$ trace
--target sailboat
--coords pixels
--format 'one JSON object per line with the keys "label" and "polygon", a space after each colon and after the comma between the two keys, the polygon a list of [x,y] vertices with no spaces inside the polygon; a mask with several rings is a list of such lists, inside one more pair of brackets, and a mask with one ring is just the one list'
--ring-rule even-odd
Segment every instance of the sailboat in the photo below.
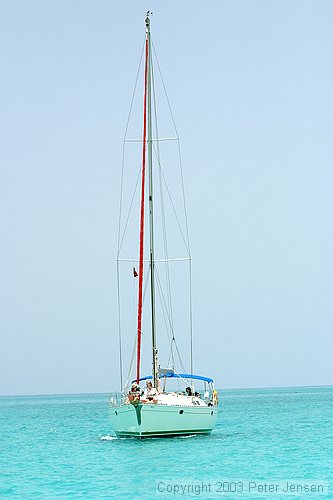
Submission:
{"label": "sailboat", "polygon": [[[151,19],[149,10],[145,20],[143,112],[143,131],[140,172],[141,199],[139,208],[140,222],[139,257],[137,263],[137,267],[133,266],[133,273],[136,280],[137,306],[136,310],[137,318],[135,337],[136,361],[136,376],[124,384],[120,394],[111,397],[110,417],[113,430],[118,437],[129,437],[140,438],[210,434],[216,423],[218,411],[218,398],[212,377],[193,374],[192,345],[192,336],[190,344],[191,357],[190,370],[177,370],[174,362],[162,368],[159,362],[159,352],[157,348],[158,337],[156,315],[156,289],[159,285],[156,268],[157,263],[162,261],[155,258],[155,229],[154,220],[155,198],[153,177],[154,173],[154,141],[158,140],[153,137],[152,112],[154,92],[152,61],[152,46],[150,24]],[[150,291],[149,310],[149,326],[145,328],[145,334],[150,329],[152,366],[151,373],[141,375],[143,320],[144,292],[148,287]],[[148,259],[144,256],[146,239],[149,248]],[[145,263],[147,270],[146,287],[144,281]],[[145,226],[149,226],[147,238],[145,232]],[[150,220],[145,222],[145,212]],[[200,384],[203,386],[201,393],[198,388]],[[174,331],[171,342],[175,341]],[[144,391],[140,385],[146,385]],[[146,162],[148,167],[146,177]]]}

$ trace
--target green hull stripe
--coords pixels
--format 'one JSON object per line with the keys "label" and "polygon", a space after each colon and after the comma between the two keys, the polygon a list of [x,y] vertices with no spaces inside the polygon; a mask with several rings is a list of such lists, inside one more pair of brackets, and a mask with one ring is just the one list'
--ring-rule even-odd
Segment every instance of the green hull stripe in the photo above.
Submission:
{"label": "green hull stripe", "polygon": [[167,432],[163,431],[156,431],[150,432],[146,431],[140,432],[116,432],[117,436],[120,437],[147,437],[162,436],[160,437],[167,436],[187,435],[192,434],[208,434],[212,432],[212,429],[203,429],[201,430],[189,430],[171,431]]}
{"label": "green hull stripe", "polygon": [[141,403],[137,404],[139,405],[134,406],[136,413],[137,421],[139,426],[141,426],[141,412],[143,404]]}

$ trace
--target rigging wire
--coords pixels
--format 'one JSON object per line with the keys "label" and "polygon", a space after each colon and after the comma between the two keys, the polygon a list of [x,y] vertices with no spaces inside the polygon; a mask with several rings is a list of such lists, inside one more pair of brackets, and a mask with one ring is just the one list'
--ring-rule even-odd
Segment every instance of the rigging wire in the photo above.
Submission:
{"label": "rigging wire", "polygon": [[[178,146],[178,150],[180,166],[181,182],[182,188],[183,202],[183,206],[185,218],[185,222],[187,241],[187,247],[190,260],[189,267],[190,265],[190,288],[189,292],[190,296],[190,358],[191,374],[193,374],[193,322],[192,299],[192,269],[190,253],[190,243],[188,223],[187,211],[183,171],[182,158],[180,146],[180,140],[177,141]],[[179,136],[174,117],[171,107],[168,95],[159,63],[155,49],[154,45],[152,42],[153,49],[164,91],[167,102],[172,120],[177,137]]]}
{"label": "rigging wire", "polygon": [[[177,212],[169,189],[165,178],[161,164],[159,164],[159,167],[162,178],[170,201],[173,212],[175,216],[178,227],[184,243],[187,254],[190,258],[190,251],[188,243],[186,240]],[[156,150],[154,145],[153,144],[153,149],[156,156],[157,156]]]}
{"label": "rigging wire", "polygon": [[[156,137],[157,141],[156,144],[157,160],[159,176],[160,198],[162,221],[163,243],[164,248],[165,266],[166,276],[167,292],[167,296],[169,312],[169,317],[173,340],[174,340],[174,331],[173,312],[172,303],[171,288],[170,269],[168,259],[168,252],[167,235],[166,226],[165,211],[162,179],[161,172],[160,149],[158,140],[159,136],[158,131],[157,108],[155,85],[153,74],[154,68],[153,63],[151,67],[152,74],[153,90],[154,112],[155,123]],[[171,353],[172,359],[174,359],[173,352],[173,343],[171,343]]]}
{"label": "rigging wire", "polygon": [[[131,378],[131,373],[133,369],[134,364],[134,360],[137,344],[137,333],[134,327],[135,334],[134,332],[134,338],[132,355],[130,363],[126,382],[124,387],[128,387],[127,386],[128,383]],[[143,297],[143,304],[144,304],[148,287],[149,278],[150,274],[148,269],[148,271],[146,274],[144,286]],[[143,331],[142,333],[142,337],[147,341],[149,341]],[[134,322],[135,324],[135,319]]]}
{"label": "rigging wire", "polygon": [[[171,288],[171,280],[169,264],[167,236],[167,229],[165,217],[165,206],[164,193],[166,192],[169,199],[188,255],[189,265],[189,306],[191,374],[193,374],[193,337],[192,314],[192,267],[190,253],[190,244],[186,202],[182,161],[179,138],[178,133],[166,88],[159,63],[153,43],[152,44],[154,57],[162,83],[167,103],[173,124],[177,137],[173,138],[158,139],[158,129],[156,97],[154,79],[153,80],[154,120],[155,120],[156,138],[152,142],[154,154],[157,160],[159,175],[159,187],[161,195],[161,205],[163,240],[164,247],[166,280],[167,300],[165,300],[160,280],[158,276],[158,286],[161,302],[164,306],[162,310],[167,331],[169,338],[172,334],[171,345],[171,349],[168,362],[168,366],[171,356],[174,368],[175,362],[173,350],[174,345],[178,356],[181,368],[185,372],[183,363],[175,337]],[[123,231],[121,229],[123,217],[123,196],[125,155],[126,143],[136,141],[127,139],[127,135],[142,62],[145,44],[144,42],[141,54],[140,61],[137,73],[124,135],[123,144],[121,179],[121,190],[119,207],[118,244],[117,273],[117,277],[119,332],[119,346],[120,350],[119,361],[121,386],[123,379],[123,370],[122,365],[123,361],[122,346],[121,312],[119,267],[120,255],[128,225],[139,183],[141,167],[138,174]],[[175,206],[162,169],[159,144],[159,140],[176,140],[177,142],[181,183],[183,208],[185,225],[185,235],[182,228],[184,221],[180,222]],[[133,367],[135,350],[137,341],[135,336],[133,352],[127,383],[129,379]],[[144,296],[145,298],[147,288],[149,271],[148,271],[144,287]],[[170,326],[168,330],[167,325],[168,321]]]}
{"label": "rigging wire", "polygon": [[118,260],[120,260],[119,258],[126,232],[129,221],[130,216],[132,209],[136,193],[138,188],[141,172],[141,167],[140,165],[139,169],[134,189],[133,193],[128,212],[121,239],[120,243],[118,245]]}
{"label": "rigging wire", "polygon": [[[178,355],[181,368],[183,371],[184,372],[185,372],[185,368],[183,362],[174,334],[171,340],[174,344]],[[157,278],[159,293],[160,291],[160,296],[162,300],[161,302],[163,303],[166,311],[167,311],[166,303],[161,284],[157,271],[156,273]],[[174,327],[170,324],[170,328],[172,328]],[[168,315],[169,322],[170,322],[170,318]],[[168,330],[167,331],[169,334]]]}
{"label": "rigging wire", "polygon": [[[119,207],[118,237],[117,242],[117,257],[119,257],[120,249],[120,240],[121,226],[122,216],[123,194],[124,171],[125,157],[125,141],[127,134],[129,123],[133,105],[136,90],[142,61],[145,44],[144,41],[142,48],[138,67],[133,91],[131,102],[126,125],[125,129],[122,154],[121,181]],[[120,292],[119,262],[117,260],[117,292],[118,314],[118,332],[119,354],[119,365],[120,379],[121,391],[123,388],[123,371],[122,348],[122,339],[121,320],[120,313],[121,309]]]}
{"label": "rigging wire", "polygon": [[193,313],[192,292],[192,262],[190,257],[189,262],[189,282],[190,280],[189,287],[189,311],[190,333],[190,365],[191,375],[193,375]]}
{"label": "rigging wire", "polygon": [[161,304],[161,308],[166,329],[167,334],[169,339],[170,347],[170,352],[168,360],[168,365],[169,367],[170,357],[172,358],[173,365],[173,369],[174,367],[175,363],[173,351],[173,341],[175,341],[174,330],[173,325],[171,322],[170,312],[167,307],[162,288],[160,279],[156,268],[157,288],[159,293]]}
{"label": "rigging wire", "polygon": [[117,299],[118,309],[118,333],[119,355],[119,361],[120,383],[120,391],[124,390],[123,389],[123,371],[122,350],[122,345],[121,324],[121,314],[120,293],[120,285],[119,266],[119,262],[117,259],[117,293],[118,301]]}
{"label": "rigging wire", "polygon": [[124,141],[126,138],[127,134],[131,115],[135,96],[136,91],[142,62],[145,46],[145,37],[144,40],[141,52],[140,59],[138,67],[134,86],[130,107],[126,124],[124,136]]}
{"label": "rigging wire", "polygon": [[[182,186],[183,200],[185,219],[187,239],[188,244],[188,248],[190,248],[190,243],[188,225],[188,221],[186,204],[186,200],[184,182],[182,159],[180,146],[180,142],[178,139],[178,151],[180,163],[181,182]],[[179,138],[179,136],[175,121],[170,102],[164,81],[162,73],[157,56],[153,42],[152,43],[153,50],[161,80],[169,110],[177,137]]]}
{"label": "rigging wire", "polygon": [[125,161],[125,145],[129,124],[133,106],[136,91],[137,87],[140,70],[142,63],[143,54],[145,45],[144,42],[141,52],[140,59],[138,67],[133,91],[129,110],[124,135],[122,152],[122,156],[121,179],[121,184],[119,206],[119,211],[118,234],[118,257],[120,250],[120,237],[122,216],[123,194],[124,169]]}

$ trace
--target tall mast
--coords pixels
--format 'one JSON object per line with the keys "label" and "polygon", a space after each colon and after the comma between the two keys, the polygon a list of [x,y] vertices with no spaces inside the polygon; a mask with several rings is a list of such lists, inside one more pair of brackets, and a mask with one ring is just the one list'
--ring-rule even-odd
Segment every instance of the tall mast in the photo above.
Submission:
{"label": "tall mast", "polygon": [[150,253],[149,257],[150,265],[150,279],[151,301],[152,354],[152,372],[154,387],[157,387],[158,383],[158,367],[156,341],[155,299],[155,275],[154,246],[154,228],[153,195],[153,180],[152,157],[152,103],[151,81],[152,77],[151,64],[152,61],[151,52],[150,23],[149,12],[148,10],[145,22],[146,24],[146,37],[148,48],[147,89],[147,139],[148,161],[149,194],[149,222],[150,244]]}
{"label": "tall mast", "polygon": [[141,348],[142,326],[142,316],[143,294],[143,283],[144,261],[144,248],[145,204],[145,179],[147,132],[147,87],[148,65],[148,59],[149,55],[148,48],[148,39],[146,34],[145,49],[145,58],[144,81],[144,99],[143,122],[142,162],[141,188],[140,229],[139,258],[139,275],[138,298],[138,316],[137,339],[137,356],[136,379],[137,383],[139,383],[140,375]]}

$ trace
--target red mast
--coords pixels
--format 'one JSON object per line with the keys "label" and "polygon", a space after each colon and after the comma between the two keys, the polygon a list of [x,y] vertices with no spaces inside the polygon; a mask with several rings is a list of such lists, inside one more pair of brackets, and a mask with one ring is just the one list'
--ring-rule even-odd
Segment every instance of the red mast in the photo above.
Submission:
{"label": "red mast", "polygon": [[144,88],[144,92],[143,135],[142,158],[141,189],[141,200],[140,223],[140,238],[139,261],[139,277],[138,300],[137,347],[137,361],[136,380],[139,384],[140,374],[141,343],[142,308],[143,298],[143,282],[144,260],[144,231],[145,199],[145,178],[146,156],[146,149],[147,121],[146,117],[147,99],[147,85],[148,63],[148,35],[146,35],[145,50]]}

